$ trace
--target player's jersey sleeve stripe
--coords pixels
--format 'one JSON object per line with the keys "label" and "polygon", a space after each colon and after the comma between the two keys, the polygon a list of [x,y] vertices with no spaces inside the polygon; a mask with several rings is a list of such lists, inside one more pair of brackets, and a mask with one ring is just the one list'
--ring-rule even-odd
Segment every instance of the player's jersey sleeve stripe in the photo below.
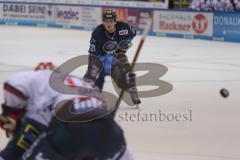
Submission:
{"label": "player's jersey sleeve stripe", "polygon": [[7,83],[5,83],[4,86],[4,90],[9,92],[14,95],[22,99],[22,100],[26,100],[29,98],[26,96],[20,91],[9,84]]}

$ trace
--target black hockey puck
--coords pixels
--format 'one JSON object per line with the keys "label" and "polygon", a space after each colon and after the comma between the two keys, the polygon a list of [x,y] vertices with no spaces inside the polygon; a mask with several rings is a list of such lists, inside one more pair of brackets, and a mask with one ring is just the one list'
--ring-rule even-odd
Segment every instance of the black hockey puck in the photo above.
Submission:
{"label": "black hockey puck", "polygon": [[220,90],[220,95],[225,98],[227,98],[229,95],[229,91],[227,89],[223,88]]}

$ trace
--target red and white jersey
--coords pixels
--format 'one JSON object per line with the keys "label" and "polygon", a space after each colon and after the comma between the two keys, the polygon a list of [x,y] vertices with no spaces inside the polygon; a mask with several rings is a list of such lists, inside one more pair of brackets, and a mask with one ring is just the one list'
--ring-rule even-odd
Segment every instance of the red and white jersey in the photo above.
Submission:
{"label": "red and white jersey", "polygon": [[72,101],[75,107],[86,108],[90,107],[89,106],[93,107],[97,107],[98,106],[102,103],[105,103],[105,101],[103,101],[103,97],[102,97],[101,93],[95,90],[90,83],[87,82],[76,77],[72,77],[72,76],[65,79],[65,84],[72,87],[69,87],[65,88],[64,92],[66,92],[69,94],[61,94],[56,98],[55,102],[54,107],[56,107],[56,105],[62,101],[68,100]]}
{"label": "red and white jersey", "polygon": [[23,108],[26,110],[25,117],[27,117],[35,120],[47,126],[50,121],[52,117],[52,114],[49,107],[53,104],[59,93],[53,90],[49,85],[49,78],[52,72],[52,71],[48,70],[44,70],[42,71],[33,71],[19,72],[13,75],[7,80],[5,81],[4,86],[4,98],[6,105],[19,108],[19,109]]}
{"label": "red and white jersey", "polygon": [[[24,108],[26,110],[25,117],[33,119],[42,124],[48,126],[49,123],[52,117],[54,112],[53,108],[56,103],[62,100],[73,99],[79,97],[87,97],[82,95],[89,90],[85,88],[92,88],[91,84],[86,82],[78,77],[72,76],[67,76],[64,80],[64,84],[60,84],[57,88],[62,88],[62,91],[58,92],[51,88],[49,84],[49,79],[52,72],[51,70],[43,70],[41,71],[32,71],[20,72],[15,74],[8,79],[4,84],[4,96],[5,102],[7,106],[14,107],[20,109]],[[84,87],[80,93],[77,87]],[[59,78],[63,78],[61,74],[59,74]],[[95,102],[97,106],[96,101],[90,101]],[[67,87],[63,87],[66,85]]]}
{"label": "red and white jersey", "polygon": [[65,84],[70,83],[71,87],[64,88],[66,92],[68,89],[68,94],[62,94],[58,96],[55,102],[54,107],[56,111],[55,113],[58,119],[60,119],[63,121],[75,121],[71,118],[76,117],[74,118],[79,117],[76,119],[83,121],[89,121],[102,117],[107,114],[111,113],[111,108],[108,108],[104,96],[95,88],[89,83],[85,81],[76,81],[73,76],[73,79],[72,76],[69,82],[69,79],[65,79]]}

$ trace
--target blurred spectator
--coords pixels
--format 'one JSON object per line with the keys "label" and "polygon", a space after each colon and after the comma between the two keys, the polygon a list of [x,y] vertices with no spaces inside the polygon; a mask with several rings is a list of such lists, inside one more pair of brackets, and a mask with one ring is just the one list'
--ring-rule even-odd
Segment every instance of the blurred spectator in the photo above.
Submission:
{"label": "blurred spectator", "polygon": [[193,0],[190,6],[191,9],[200,11],[201,10],[207,11],[211,11],[212,9],[209,2],[211,1],[208,0]]}
{"label": "blurred spectator", "polygon": [[221,11],[230,12],[239,11],[240,9],[240,0],[193,0],[190,6],[190,8],[194,10],[211,11]]}
{"label": "blurred spectator", "polygon": [[236,11],[240,12],[240,0],[234,0],[236,9]]}
{"label": "blurred spectator", "polygon": [[164,0],[147,0],[150,2],[164,2]]}
{"label": "blurred spectator", "polygon": [[189,8],[189,4],[190,5],[192,0],[169,0],[169,6],[170,10],[172,5],[172,8],[177,9],[185,9]]}

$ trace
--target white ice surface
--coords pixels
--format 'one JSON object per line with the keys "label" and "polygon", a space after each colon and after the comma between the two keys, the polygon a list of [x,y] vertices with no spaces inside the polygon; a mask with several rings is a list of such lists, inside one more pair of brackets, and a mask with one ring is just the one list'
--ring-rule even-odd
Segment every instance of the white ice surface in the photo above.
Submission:
{"label": "white ice surface", "polygon": [[[139,58],[139,62],[148,62],[159,63],[166,66],[169,70],[161,79],[170,82],[174,88],[170,93],[159,97],[147,98],[142,98],[141,110],[130,110],[126,104],[123,104],[118,113],[116,119],[123,128],[129,145],[137,160],[240,160],[240,99],[240,44],[194,40],[175,39],[154,37],[148,37]],[[52,61],[58,65],[75,56],[87,54],[90,36],[91,32],[87,31],[56,29],[23,27],[12,27],[0,26],[0,82],[1,88],[3,82],[10,75],[18,71],[31,69],[40,61]],[[136,115],[139,111],[142,116],[147,114],[156,113],[160,110],[167,114],[188,113],[192,110],[192,121],[183,122],[171,121],[138,121],[124,120],[120,117],[126,114]],[[129,50],[128,55],[131,61],[140,38],[138,35],[134,40],[134,46]],[[224,87],[230,91],[230,95],[226,100],[219,95],[219,90]],[[4,132],[0,129],[0,151],[4,147],[7,141],[5,137]],[[112,90],[112,85],[108,77],[105,87],[106,90]],[[74,72],[82,77],[86,67],[83,67]],[[4,101],[0,90],[0,102]]]}

